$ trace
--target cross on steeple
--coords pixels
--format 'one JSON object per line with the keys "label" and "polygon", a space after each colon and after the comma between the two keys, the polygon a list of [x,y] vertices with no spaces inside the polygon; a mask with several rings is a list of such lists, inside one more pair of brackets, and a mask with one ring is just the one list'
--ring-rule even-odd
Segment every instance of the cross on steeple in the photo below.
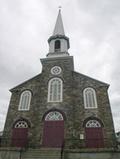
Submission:
{"label": "cross on steeple", "polygon": [[61,11],[61,8],[63,7],[59,6],[58,9],[59,7],[59,11]]}

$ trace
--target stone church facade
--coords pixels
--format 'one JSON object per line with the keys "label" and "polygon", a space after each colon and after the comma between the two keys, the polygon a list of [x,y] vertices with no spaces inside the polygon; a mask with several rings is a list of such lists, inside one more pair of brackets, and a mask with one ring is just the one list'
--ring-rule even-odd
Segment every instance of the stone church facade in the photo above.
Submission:
{"label": "stone church facade", "polygon": [[[26,159],[28,157],[23,157],[28,150],[28,155],[30,159],[37,158],[43,159],[44,158],[48,158],[51,156],[40,157],[38,152],[42,153],[46,151],[52,151],[51,155],[57,150],[60,152],[54,157],[51,158],[55,159],[61,158],[70,159],[75,158],[75,159],[88,157],[88,152],[94,153],[93,158],[100,159],[99,154],[97,157],[96,153],[99,152],[105,153],[108,152],[105,157],[107,159],[111,157],[111,153],[113,153],[116,148],[116,142],[113,122],[110,105],[109,101],[108,92],[109,85],[105,83],[92,78],[74,71],[74,64],[73,57],[69,55],[68,50],[70,46],[69,42],[69,38],[65,35],[60,10],[59,12],[53,34],[48,40],[49,46],[49,52],[44,59],[41,59],[42,67],[42,72],[36,76],[29,80],[17,86],[10,90],[12,94],[10,102],[7,116],[4,130],[2,144],[1,142],[2,147],[7,147],[11,148],[15,150],[23,150],[23,154],[22,159]],[[36,149],[38,155],[30,158],[29,153]],[[104,157],[103,153],[101,158],[105,159]],[[1,156],[6,152],[4,148],[4,152]],[[84,155],[80,156],[84,151]],[[12,156],[13,159],[18,158]],[[119,155],[118,151],[116,155]]]}

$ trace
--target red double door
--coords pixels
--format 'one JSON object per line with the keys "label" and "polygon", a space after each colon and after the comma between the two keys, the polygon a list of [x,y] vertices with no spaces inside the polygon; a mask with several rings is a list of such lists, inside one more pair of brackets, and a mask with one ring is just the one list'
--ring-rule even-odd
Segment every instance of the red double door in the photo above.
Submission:
{"label": "red double door", "polygon": [[12,138],[12,146],[17,147],[23,147],[27,146],[28,140],[28,128],[15,128],[13,129]]}
{"label": "red double door", "polygon": [[96,128],[85,128],[85,132],[86,136],[85,139],[86,137],[86,147],[91,148],[100,148],[104,147],[104,142],[102,128],[100,127]]}
{"label": "red double door", "polygon": [[64,138],[64,121],[62,120],[58,120],[60,121],[44,121],[44,125],[43,136],[43,146],[46,147],[57,147],[55,148],[59,147],[58,148],[63,146]]}

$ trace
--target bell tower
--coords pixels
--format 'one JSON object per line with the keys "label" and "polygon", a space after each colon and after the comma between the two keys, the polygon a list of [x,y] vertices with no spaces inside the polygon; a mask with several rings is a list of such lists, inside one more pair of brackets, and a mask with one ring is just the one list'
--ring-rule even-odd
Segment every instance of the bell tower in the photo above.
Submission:
{"label": "bell tower", "polygon": [[55,27],[53,33],[52,37],[51,35],[49,39],[48,38],[49,48],[49,53],[47,55],[48,59],[50,57],[60,57],[69,56],[68,50],[70,46],[69,43],[69,38],[66,36],[65,36],[63,24],[62,19],[61,12],[60,8],[59,11],[56,22]]}

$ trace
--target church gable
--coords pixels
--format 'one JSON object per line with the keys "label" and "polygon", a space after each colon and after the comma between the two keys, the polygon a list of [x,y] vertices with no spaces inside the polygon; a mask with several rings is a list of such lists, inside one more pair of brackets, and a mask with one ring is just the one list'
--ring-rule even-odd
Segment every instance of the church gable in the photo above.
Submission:
{"label": "church gable", "polygon": [[89,110],[90,112],[91,113],[87,116],[93,115],[91,114],[93,113],[98,116],[99,116],[100,112],[102,115],[101,109],[105,110],[107,108],[108,110],[109,106],[109,103],[108,92],[107,92],[109,85],[107,84],[92,78],[82,74],[75,72],[73,72],[73,85],[72,83],[73,89],[73,95],[77,98],[73,98],[74,104],[76,104],[79,111],[85,111]]}
{"label": "church gable", "polygon": [[39,84],[41,79],[41,74],[39,74],[34,77],[28,80],[27,80],[24,82],[18,85],[11,89],[10,88],[10,92],[18,91],[19,90],[30,89],[34,86],[38,84],[37,83]]}
{"label": "church gable", "polygon": [[96,87],[104,87],[108,88],[109,86],[109,84],[103,82],[93,78],[80,73],[74,71],[73,73],[74,77],[73,75],[75,81],[77,81],[82,84],[82,87],[88,87],[86,86],[91,87],[89,86],[93,87],[91,86]]}

